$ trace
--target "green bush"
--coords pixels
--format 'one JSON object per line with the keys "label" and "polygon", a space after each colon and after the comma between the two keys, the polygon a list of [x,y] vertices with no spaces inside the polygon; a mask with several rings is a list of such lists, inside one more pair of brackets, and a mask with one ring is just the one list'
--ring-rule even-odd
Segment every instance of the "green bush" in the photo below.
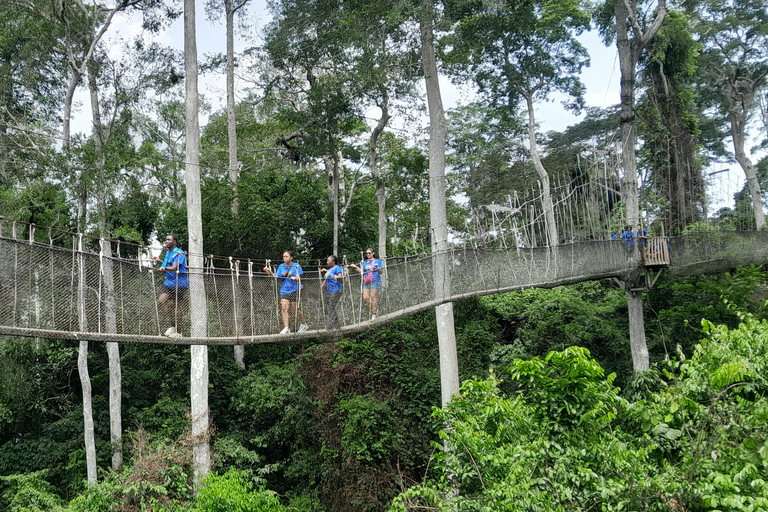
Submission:
{"label": "green bush", "polygon": [[0,504],[4,506],[4,510],[11,512],[39,512],[55,510],[63,505],[63,501],[57,495],[54,488],[45,479],[47,470],[43,470],[32,473],[12,475],[0,477],[0,480],[3,484],[2,500]]}
{"label": "green bush", "polygon": [[281,512],[287,510],[280,503],[275,493],[263,489],[253,490],[254,485],[248,473],[231,470],[222,475],[211,474],[204,480],[197,499],[197,512]]}
{"label": "green bush", "polygon": [[435,446],[434,477],[423,485],[407,490],[394,501],[392,511],[415,510],[422,506],[448,511],[508,511],[669,510],[649,481],[652,445],[646,438],[633,438],[622,431],[617,417],[628,405],[612,384],[613,374],[607,377],[585,348],[570,347],[561,352],[552,352],[545,357],[514,361],[509,372],[516,388],[512,395],[502,395],[497,378],[465,381],[460,394],[443,410],[435,409],[435,418],[445,427],[440,434],[443,444]]}
{"label": "green bush", "polygon": [[584,511],[591,510],[698,511],[727,512],[768,510],[768,349],[768,322],[728,306],[741,322],[734,328],[703,321],[705,335],[688,358],[680,348],[677,357],[667,362],[662,369],[631,380],[630,402],[620,396],[612,380],[583,348],[573,347],[526,361],[515,359],[510,369],[512,393],[503,395],[495,378],[465,381],[458,396],[444,409],[435,409],[434,417],[443,426],[431,476],[424,483],[406,490],[393,502],[392,511],[417,510],[421,507],[449,511]]}

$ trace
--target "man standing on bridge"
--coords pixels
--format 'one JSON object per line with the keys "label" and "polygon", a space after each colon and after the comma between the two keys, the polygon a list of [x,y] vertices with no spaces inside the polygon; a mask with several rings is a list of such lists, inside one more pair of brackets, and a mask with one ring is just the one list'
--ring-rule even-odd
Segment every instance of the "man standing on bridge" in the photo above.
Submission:
{"label": "man standing on bridge", "polygon": [[[177,245],[178,241],[176,235],[168,234],[165,239],[166,254],[161,266],[157,271],[166,273],[162,292],[158,299],[159,305],[164,317],[169,321],[173,319],[170,301],[172,298],[175,311],[176,324],[167,329],[164,335],[171,337],[180,335],[177,330],[181,323],[187,299],[189,286],[185,253]],[[160,262],[160,257],[153,256],[153,260]]]}

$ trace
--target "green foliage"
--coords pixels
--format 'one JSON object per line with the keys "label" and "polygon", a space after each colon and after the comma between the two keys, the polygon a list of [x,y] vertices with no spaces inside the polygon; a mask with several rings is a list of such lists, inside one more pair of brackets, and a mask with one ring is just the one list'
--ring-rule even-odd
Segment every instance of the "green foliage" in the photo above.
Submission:
{"label": "green foliage", "polygon": [[[679,490],[682,504],[692,507],[699,503],[709,510],[733,511],[765,509],[768,504],[765,482],[768,478],[768,431],[765,426],[768,413],[766,370],[768,363],[768,322],[729,306],[738,316],[740,321],[737,327],[731,328],[704,320],[702,324],[707,337],[696,346],[691,357],[671,362],[667,375],[672,384],[652,402],[666,410],[667,423],[679,425],[686,435],[680,435],[673,462],[662,477],[671,482],[690,482]],[[691,501],[689,506],[682,499]]]}
{"label": "green foliage", "polygon": [[211,474],[204,480],[196,501],[198,512],[279,512],[287,510],[280,503],[275,493],[261,489],[254,490],[254,485],[247,472],[231,470],[222,475]]}
{"label": "green foliage", "polygon": [[63,504],[61,498],[56,494],[55,489],[44,479],[48,471],[42,470],[33,473],[21,474],[0,477],[0,481],[3,483],[2,502],[6,505],[2,508],[11,512],[42,512],[56,509]]}
{"label": "green foliage", "polygon": [[134,180],[129,180],[127,193],[122,197],[110,202],[108,209],[108,216],[111,221],[112,231],[111,237],[123,239],[130,242],[141,244],[149,243],[150,237],[154,231],[159,214],[159,207],[157,199],[142,189],[141,184]]}
{"label": "green foliage", "polygon": [[[60,186],[40,179],[24,185],[20,190],[12,187],[0,188],[0,211],[2,215],[25,222],[52,227],[65,231],[73,230],[74,224],[73,210],[67,199],[65,192]],[[59,243],[69,241],[62,233],[53,232],[50,236]],[[37,240],[48,244],[48,232],[40,230],[37,234]],[[26,228],[19,226],[18,236],[24,237]]]}
{"label": "green foliage", "polygon": [[[306,390],[306,384],[301,378],[297,362],[281,361],[252,367],[248,375],[239,380],[234,389],[232,405],[240,421],[234,425],[236,434],[241,439],[242,449],[258,456],[260,464],[269,469],[264,476],[271,487],[283,493],[292,489],[296,492],[308,491],[319,479],[319,462],[316,429],[312,416],[314,405]],[[239,468],[247,468],[256,473],[259,467],[255,461],[240,460]],[[233,460],[231,455],[222,461]]]}
{"label": "green foliage", "polygon": [[555,90],[569,96],[565,108],[579,108],[583,102],[583,86],[576,75],[590,61],[585,49],[574,37],[589,26],[589,16],[584,5],[578,1],[543,2],[529,3],[499,2],[491,6],[478,2],[446,2],[447,19],[456,23],[452,31],[445,36],[441,43],[446,49],[444,60],[452,71],[466,80],[473,80],[492,105],[511,111],[527,96],[532,100],[544,100]]}
{"label": "green foliage", "polygon": [[706,337],[696,345],[690,358],[680,354],[662,366],[662,372],[652,370],[630,380],[628,401],[619,395],[619,390],[584,348],[575,347],[528,360],[515,360],[510,369],[513,393],[504,395],[496,378],[465,381],[458,396],[443,410],[435,410],[435,419],[443,425],[430,479],[403,492],[392,504],[392,510],[418,510],[422,506],[444,511],[515,510],[658,510],[758,511],[768,507],[768,494],[765,483],[768,476],[768,380],[768,323],[729,305],[728,309],[740,320],[734,328],[702,321]]}
{"label": "green foliage", "polygon": [[[435,445],[434,478],[401,494],[394,502],[392,510],[415,510],[422,506],[455,511],[531,510],[564,511],[601,509],[606,510],[664,510],[661,499],[644,500],[650,486],[647,481],[650,444],[627,436],[618,425],[617,414],[626,408],[626,403],[611,384],[612,376],[605,377],[602,369],[583,348],[571,347],[561,352],[551,352],[545,359],[516,360],[510,370],[517,387],[513,396],[502,395],[496,378],[466,381],[462,386],[461,393],[443,410],[435,410],[435,419],[445,427],[441,432],[442,445]],[[451,487],[458,492],[452,498]]]}
{"label": "green foliage", "polygon": [[454,152],[448,156],[452,169],[451,177],[455,180],[455,185],[468,197],[470,209],[496,202],[502,204],[507,202],[507,197],[511,190],[525,189],[535,178],[535,170],[525,162],[519,161],[526,149],[520,145],[519,138],[524,132],[524,126],[521,120],[516,117],[511,119],[481,104],[472,104],[451,109],[448,113],[448,131],[449,143]]}
{"label": "green foliage", "polygon": [[662,280],[647,294],[645,304],[649,312],[646,316],[646,332],[649,349],[657,361],[675,354],[675,345],[680,345],[684,353],[691,353],[700,336],[699,326],[704,317],[715,323],[736,327],[739,320],[737,316],[721,298],[726,297],[730,300],[741,305],[749,311],[763,316],[767,311],[764,304],[766,275],[759,267],[741,267],[732,273]]}
{"label": "green foliage", "polygon": [[695,41],[686,15],[671,10],[665,17],[663,25],[654,38],[645,61],[644,85],[645,90],[637,108],[639,127],[643,134],[643,143],[641,164],[649,169],[648,189],[645,194],[646,209],[655,212],[654,216],[665,225],[670,234],[681,231],[690,224],[701,220],[706,206],[704,177],[702,173],[703,159],[700,155],[699,111],[695,105],[696,96],[692,86],[701,45]]}
{"label": "green foliage", "polygon": [[[261,457],[254,451],[248,449],[236,440],[228,438],[218,438],[214,447],[214,458],[216,467],[228,470],[232,468],[245,468],[255,470],[259,468],[262,461]],[[262,480],[256,480],[261,486],[266,482]]]}
{"label": "green foliage", "polygon": [[402,444],[403,440],[394,427],[391,422],[394,417],[393,411],[388,403],[377,398],[372,394],[365,395],[354,395],[347,399],[340,400],[338,406],[338,413],[343,425],[341,437],[341,444],[344,455],[353,457],[359,461],[368,463],[386,460],[395,452],[405,448]]}
{"label": "green foliage", "polygon": [[493,358],[494,363],[505,369],[517,357],[527,358],[575,345],[583,346],[589,349],[599,361],[618,374],[627,375],[631,364],[626,349],[627,332],[626,317],[626,299],[622,291],[611,283],[591,282],[572,286],[549,289],[531,289],[518,292],[488,296],[480,299],[480,303],[500,317],[505,324],[505,343],[494,349]]}
{"label": "green foliage", "polygon": [[116,503],[116,498],[119,494],[120,488],[112,481],[108,479],[96,485],[87,484],[81,494],[72,500],[67,508],[67,512],[110,512]]}

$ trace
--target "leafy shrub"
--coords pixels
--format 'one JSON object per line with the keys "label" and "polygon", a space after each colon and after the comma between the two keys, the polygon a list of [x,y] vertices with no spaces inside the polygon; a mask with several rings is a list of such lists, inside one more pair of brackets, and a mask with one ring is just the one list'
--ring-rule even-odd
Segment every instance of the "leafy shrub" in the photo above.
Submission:
{"label": "leafy shrub", "polygon": [[515,360],[509,372],[516,389],[512,395],[502,395],[497,378],[465,381],[460,394],[443,410],[435,409],[435,418],[446,427],[440,433],[442,445],[435,444],[434,478],[423,485],[408,489],[395,500],[391,510],[402,511],[428,507],[449,511],[518,511],[639,510],[669,510],[663,499],[654,490],[649,480],[652,443],[626,435],[619,426],[617,417],[628,405],[611,384],[613,375],[607,377],[585,348],[570,347],[561,352],[551,352],[544,359]]}
{"label": "leafy shrub", "polygon": [[0,481],[4,483],[5,488],[2,494],[2,500],[5,504],[5,510],[12,512],[40,512],[53,510],[63,505],[62,501],[55,492],[54,488],[45,479],[47,470],[42,470],[33,473],[12,475],[0,477]]}
{"label": "leafy shrub", "polygon": [[222,475],[211,474],[204,481],[197,499],[197,511],[202,512],[281,512],[287,510],[280,503],[275,493],[263,489],[253,490],[254,485],[247,472],[240,472],[233,469]]}
{"label": "leafy shrub", "polygon": [[662,369],[631,379],[628,395],[637,401],[626,401],[585,349],[576,347],[548,354],[545,359],[515,360],[510,370],[514,393],[503,395],[495,378],[465,381],[460,394],[443,410],[435,410],[435,417],[443,427],[431,479],[402,493],[392,504],[392,511],[417,510],[422,507],[448,511],[510,510],[581,511],[591,510],[706,511],[728,512],[768,510],[768,331],[768,323],[729,305],[729,310],[741,320],[735,328],[703,321],[705,335],[687,358],[681,349]]}
{"label": "leafy shrub", "polygon": [[655,402],[668,404],[665,420],[674,425],[678,423],[685,434],[679,437],[679,445],[665,474],[660,477],[669,482],[685,482],[678,491],[681,503],[691,509],[703,508],[725,512],[768,510],[768,397],[768,323],[729,305],[741,321],[735,329],[704,320],[702,324],[707,337],[696,346],[691,357],[670,363],[668,375],[673,384]]}

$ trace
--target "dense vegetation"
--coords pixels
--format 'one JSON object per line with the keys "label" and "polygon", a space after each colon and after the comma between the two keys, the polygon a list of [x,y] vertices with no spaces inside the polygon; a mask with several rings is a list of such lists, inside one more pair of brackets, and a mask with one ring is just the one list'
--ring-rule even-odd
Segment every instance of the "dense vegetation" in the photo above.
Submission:
{"label": "dense vegetation", "polygon": [[[435,409],[441,398],[435,314],[422,313],[329,346],[249,346],[241,368],[229,347],[210,347],[210,407],[213,474],[195,488],[190,414],[190,348],[171,345],[122,344],[117,365],[100,344],[46,339],[0,338],[0,509],[14,511],[197,511],[564,510],[755,511],[768,509],[767,423],[768,281],[762,268],[742,268],[726,274],[663,278],[643,296],[646,338],[653,368],[635,376],[630,355],[627,294],[611,282],[591,282],[553,289],[533,289],[457,303],[454,314],[462,391],[446,409]],[[448,226],[456,241],[489,246],[596,239],[624,226],[630,206],[625,184],[639,184],[636,206],[650,231],[762,228],[768,164],[764,154],[768,115],[768,10],[760,0],[697,0],[671,6],[662,1],[433,1],[440,69],[474,101],[448,111]],[[272,18],[260,33],[251,30],[248,0],[210,1],[207,5],[209,19],[241,17],[238,55],[206,55],[200,69],[215,74],[227,68],[227,87],[239,81],[230,103],[202,101],[206,119],[201,139],[202,221],[205,254],[274,259],[290,248],[301,262],[335,253],[354,259],[369,245],[390,256],[428,252],[431,246],[429,160],[424,129],[419,23],[423,14],[412,1],[278,0],[268,3]],[[147,244],[163,233],[174,233],[188,249],[184,76],[179,48],[164,47],[162,33],[180,16],[177,3],[160,0],[3,0],[0,11],[0,216],[59,229],[57,243],[75,232]],[[621,78],[637,99],[636,115],[618,106],[590,106],[579,74],[591,59],[581,34],[596,29],[609,45],[630,28],[637,74]],[[713,211],[706,194],[706,165],[713,163],[738,165],[748,179],[729,206]],[[78,380],[78,354],[88,358],[99,473],[98,484],[87,484],[83,396],[87,387]],[[123,467],[111,469],[109,367],[120,366],[125,459]],[[541,133],[534,112],[553,97],[584,118],[562,132]],[[91,100],[87,134],[72,131],[78,91]],[[517,206],[530,201],[507,232],[497,226],[492,207]],[[135,20],[136,38],[110,38],[120,16]],[[625,148],[637,148],[637,175],[625,176],[621,156]],[[622,141],[621,127],[636,123],[636,141]],[[551,184],[558,215],[546,211]],[[536,210],[527,239],[518,230]],[[633,10],[617,25],[617,6]],[[607,74],[609,63],[592,63]]]}
{"label": "dense vegetation", "polygon": [[[731,274],[662,281],[647,299],[649,342],[656,365],[652,371],[633,378],[626,348],[626,313],[620,290],[611,283],[598,282],[547,290],[530,290],[459,303],[456,312],[463,394],[445,410],[434,409],[440,394],[434,316],[426,313],[341,343],[306,348],[254,347],[246,352],[248,370],[237,368],[227,348],[211,348],[211,412],[214,423],[215,474],[197,498],[191,492],[188,420],[188,350],[174,346],[126,345],[123,354],[125,425],[131,425],[129,459],[122,472],[105,472],[97,487],[84,487],[79,389],[71,374],[77,350],[73,343],[6,339],[0,346],[3,369],[0,467],[3,509],[20,510],[215,510],[384,510],[403,489],[394,509],[427,505],[449,510],[590,510],[603,505],[608,510],[760,510],[766,498],[760,479],[766,479],[765,374],[768,326],[765,321],[766,275],[758,268],[747,268]],[[101,468],[109,466],[106,406],[106,354],[96,346],[90,354]],[[729,294],[743,309],[723,301]]]}

